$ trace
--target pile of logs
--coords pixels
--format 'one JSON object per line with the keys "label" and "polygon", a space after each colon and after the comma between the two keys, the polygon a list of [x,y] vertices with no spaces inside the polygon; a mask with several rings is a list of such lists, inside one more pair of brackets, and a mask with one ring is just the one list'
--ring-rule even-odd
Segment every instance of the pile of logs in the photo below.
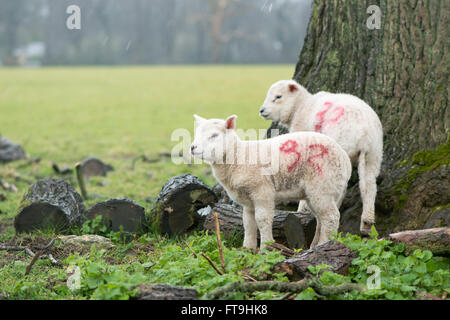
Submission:
{"label": "pile of logs", "polygon": [[[221,187],[215,186],[212,190],[197,177],[190,174],[184,174],[172,178],[164,184],[147,218],[143,207],[131,199],[112,199],[98,203],[88,210],[85,209],[82,198],[70,184],[61,179],[49,179],[41,180],[31,186],[23,198],[14,224],[17,232],[26,232],[51,227],[58,230],[63,230],[75,225],[79,225],[86,220],[101,216],[103,224],[112,231],[122,231],[130,233],[145,233],[149,224],[161,233],[171,236],[202,229],[214,232],[216,227],[213,213],[217,213],[221,231],[224,236],[243,236],[242,207],[232,202]],[[275,210],[273,229],[274,238],[277,243],[291,249],[308,249],[314,236],[316,223],[313,215],[279,210]],[[413,230],[392,234],[387,237],[393,241],[405,243],[406,251],[410,252],[418,248],[427,249],[437,255],[450,256],[450,229],[447,227],[421,230]],[[106,174],[107,168],[95,159],[88,159],[83,163],[90,163],[91,171],[87,175],[100,172],[91,168],[102,168],[100,174]],[[295,263],[288,262],[276,267],[290,272],[294,278],[304,271],[296,271]],[[335,254],[353,256],[349,251],[343,253],[333,246],[332,250],[322,254],[331,257]]]}

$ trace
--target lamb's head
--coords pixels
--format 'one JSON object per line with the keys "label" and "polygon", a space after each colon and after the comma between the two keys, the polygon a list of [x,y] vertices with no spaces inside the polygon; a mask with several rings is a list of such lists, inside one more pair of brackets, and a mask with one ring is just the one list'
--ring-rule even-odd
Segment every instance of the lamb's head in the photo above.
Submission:
{"label": "lamb's head", "polygon": [[267,120],[280,121],[286,124],[288,124],[293,113],[293,109],[299,96],[305,89],[295,81],[291,80],[280,80],[273,84],[269,89],[265,100],[259,112],[260,116]]}
{"label": "lamb's head", "polygon": [[225,158],[226,146],[236,140],[237,136],[235,132],[236,115],[232,115],[225,120],[219,119],[205,119],[197,115],[194,115],[196,126],[194,140],[191,146],[191,153],[194,157],[202,159],[207,162],[212,163],[224,163]]}

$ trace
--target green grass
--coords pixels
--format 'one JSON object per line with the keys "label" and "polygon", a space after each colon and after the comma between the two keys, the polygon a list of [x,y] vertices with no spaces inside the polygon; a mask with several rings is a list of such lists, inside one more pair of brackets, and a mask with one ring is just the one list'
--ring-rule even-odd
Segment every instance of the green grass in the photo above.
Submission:
{"label": "green grass", "polygon": [[[134,171],[128,170],[134,157],[143,154],[153,158],[160,151],[170,151],[179,141],[171,141],[171,134],[175,129],[184,128],[192,132],[194,123],[192,114],[196,113],[205,117],[223,118],[232,114],[238,114],[238,127],[245,129],[267,128],[269,124],[257,115],[269,85],[280,78],[291,78],[292,66],[178,66],[172,67],[74,68],[18,69],[0,69],[0,133],[14,141],[22,144],[30,156],[42,158],[40,169],[46,173],[52,162],[72,166],[76,162],[88,156],[96,156],[113,165],[117,170],[107,177],[112,182],[104,188],[89,186],[91,191],[109,196],[127,196],[140,199],[156,195],[165,181],[171,176],[186,172],[200,174],[208,168],[204,166],[189,167],[185,165],[175,166],[170,163],[144,164],[139,161]],[[212,177],[203,177],[209,183],[213,183]],[[149,173],[153,174],[151,179],[145,178]],[[14,164],[6,166],[14,168]]]}

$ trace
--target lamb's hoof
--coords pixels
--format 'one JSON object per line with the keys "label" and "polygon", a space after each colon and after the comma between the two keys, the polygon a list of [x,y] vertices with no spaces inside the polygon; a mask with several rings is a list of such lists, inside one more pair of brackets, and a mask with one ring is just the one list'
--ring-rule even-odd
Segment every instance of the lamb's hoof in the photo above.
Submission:
{"label": "lamb's hoof", "polygon": [[360,231],[362,236],[369,236],[372,230],[372,226],[376,225],[374,221],[362,220],[361,222]]}
{"label": "lamb's hoof", "polygon": [[310,211],[309,207],[305,206],[303,207],[298,211],[296,211],[300,214],[310,215],[311,213],[311,209]]}

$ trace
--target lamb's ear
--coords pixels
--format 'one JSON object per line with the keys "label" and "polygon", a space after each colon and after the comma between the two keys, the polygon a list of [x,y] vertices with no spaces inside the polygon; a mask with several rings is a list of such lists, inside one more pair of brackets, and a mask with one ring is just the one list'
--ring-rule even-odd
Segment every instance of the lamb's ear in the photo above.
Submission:
{"label": "lamb's ear", "polygon": [[235,129],[236,121],[237,116],[236,115],[232,115],[230,116],[225,120],[226,122],[226,129],[230,130],[234,130]]}
{"label": "lamb's ear", "polygon": [[199,124],[206,120],[206,119],[199,116],[195,114],[193,115],[195,120],[197,124]]}
{"label": "lamb's ear", "polygon": [[288,84],[288,86],[289,92],[293,93],[299,90],[299,85],[295,83],[292,83],[292,82]]}

